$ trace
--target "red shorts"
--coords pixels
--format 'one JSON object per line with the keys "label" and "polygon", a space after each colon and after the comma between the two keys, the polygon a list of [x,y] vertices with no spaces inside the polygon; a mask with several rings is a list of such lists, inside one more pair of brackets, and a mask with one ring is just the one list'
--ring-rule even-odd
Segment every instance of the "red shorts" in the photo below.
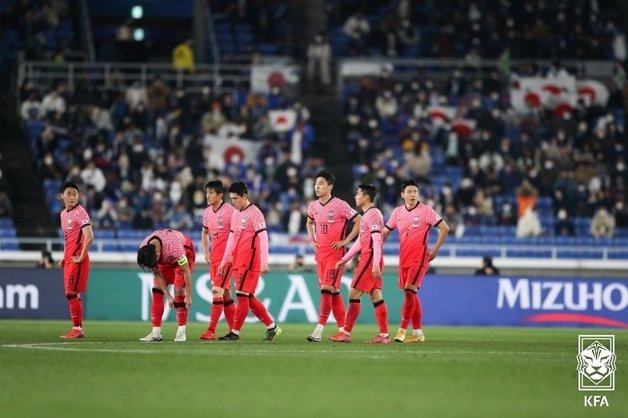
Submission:
{"label": "red shorts", "polygon": [[232,271],[235,277],[236,289],[238,291],[245,292],[250,294],[254,294],[260,277],[260,271],[254,271],[246,269],[238,269]]}
{"label": "red shorts", "polygon": [[[185,281],[183,273],[176,262],[175,264],[163,265],[158,265],[160,271],[167,285],[174,284],[175,287],[185,287]],[[188,239],[184,244],[187,259],[190,272],[193,272],[194,268],[196,255],[193,243]]]}
{"label": "red shorts", "polygon": [[428,269],[427,267],[420,267],[416,266],[410,267],[405,267],[401,266],[399,270],[399,280],[398,285],[400,289],[405,289],[406,283],[420,288],[424,277]]}
{"label": "red shorts", "polygon": [[[372,273],[372,255],[368,257],[361,257],[355,272],[351,287],[355,289],[369,294],[376,289],[382,289],[382,277],[374,277]],[[383,258],[380,262],[380,270],[383,274]]]}
{"label": "red shorts", "polygon": [[340,288],[340,284],[343,271],[343,268],[336,270],[335,267],[336,263],[341,259],[339,258],[328,258],[317,261],[317,272],[319,287],[326,286],[331,286],[335,288]]}
{"label": "red shorts", "polygon": [[65,259],[63,270],[64,288],[66,294],[77,293],[81,293],[85,291],[87,285],[90,266],[90,260],[87,254],[85,258],[81,263],[77,264],[73,263],[70,259]]}
{"label": "red shorts", "polygon": [[211,263],[210,270],[210,275],[212,286],[216,286],[228,290],[231,288],[231,283],[230,278],[232,274],[232,264],[230,263],[225,266],[225,274],[222,275],[218,273],[218,268],[220,264],[220,261],[215,263]]}

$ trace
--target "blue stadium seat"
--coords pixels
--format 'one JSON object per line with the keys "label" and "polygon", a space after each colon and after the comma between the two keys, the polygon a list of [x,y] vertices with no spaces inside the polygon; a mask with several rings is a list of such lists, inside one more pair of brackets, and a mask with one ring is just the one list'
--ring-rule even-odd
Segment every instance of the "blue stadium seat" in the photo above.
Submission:
{"label": "blue stadium seat", "polygon": [[94,234],[95,238],[102,239],[111,239],[115,238],[116,234],[116,230],[108,230],[94,229]]}
{"label": "blue stadium seat", "polygon": [[[120,248],[118,244],[114,242],[110,243],[106,243],[102,245],[102,251],[105,252],[119,252],[120,250]],[[136,246],[136,248],[135,251],[137,248]]]}
{"label": "blue stadium seat", "polygon": [[501,256],[501,251],[497,248],[488,248],[484,249],[480,248],[465,248],[463,249],[457,249],[456,255],[460,257],[483,257],[487,255],[495,258]]}
{"label": "blue stadium seat", "polygon": [[11,226],[12,227],[0,227],[0,237],[4,238],[6,237],[13,238],[11,237],[16,237],[16,232],[15,228]]}
{"label": "blue stadium seat", "polygon": [[11,227],[13,227],[14,226],[13,221],[13,219],[9,217],[1,217],[0,220],[0,228]]}
{"label": "blue stadium seat", "polygon": [[507,257],[526,258],[551,258],[552,254],[551,249],[537,249],[531,248],[519,249],[513,248],[515,249],[508,249],[506,253]]}
{"label": "blue stadium seat", "polygon": [[11,238],[3,238],[0,242],[0,248],[1,250],[10,251],[16,251],[20,249],[17,239]]}

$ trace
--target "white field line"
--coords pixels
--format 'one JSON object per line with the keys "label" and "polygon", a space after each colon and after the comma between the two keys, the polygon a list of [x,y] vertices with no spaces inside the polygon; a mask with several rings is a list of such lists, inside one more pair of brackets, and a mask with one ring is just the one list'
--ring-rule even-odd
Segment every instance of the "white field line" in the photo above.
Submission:
{"label": "white field line", "polygon": [[[417,350],[397,350],[386,352],[354,349],[348,350],[340,349],[336,350],[320,349],[291,349],[287,350],[269,349],[250,349],[243,347],[244,352],[252,355],[285,357],[290,356],[295,357],[336,354],[354,357],[379,358],[390,358],[402,355],[410,355],[414,356],[424,354],[437,356],[442,355],[465,355],[485,357],[495,355],[520,356],[533,356],[575,357],[574,353],[527,352],[507,351],[449,351],[425,349],[417,344]],[[203,343],[203,348],[193,349],[174,349],[174,343],[137,343],[139,345],[155,347],[153,349],[145,348],[99,348],[93,346],[104,344],[97,342],[82,342],[62,343],[53,343],[3,344],[1,348],[35,350],[79,352],[94,353],[146,354],[156,354],[163,355],[164,351],[175,354],[200,355],[221,355],[228,356],[244,353],[238,350],[221,348],[222,344],[227,344],[231,347],[239,343]],[[621,363],[628,362],[621,359],[616,360]]]}

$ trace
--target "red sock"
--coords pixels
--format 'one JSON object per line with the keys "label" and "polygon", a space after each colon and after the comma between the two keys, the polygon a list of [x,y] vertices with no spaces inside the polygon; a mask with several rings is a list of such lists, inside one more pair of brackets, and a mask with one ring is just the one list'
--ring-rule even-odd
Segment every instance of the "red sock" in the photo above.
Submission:
{"label": "red sock", "polygon": [[152,290],[153,301],[152,299],[151,316],[152,327],[160,327],[162,323],[162,319],[164,311],[164,293],[160,289],[154,288]]}
{"label": "red sock", "polygon": [[333,293],[332,298],[332,311],[339,328],[343,328],[345,325],[345,309],[343,301],[339,291],[338,293]]}
{"label": "red sock", "polygon": [[210,318],[208,330],[212,332],[215,332],[217,324],[219,320],[223,310],[224,304],[224,299],[221,297],[214,297],[212,303],[212,307],[210,313]]}
{"label": "red sock", "polygon": [[80,313],[81,309],[79,300],[76,294],[70,294],[66,295],[67,300],[68,298],[69,309],[73,326],[77,327],[81,326]]}
{"label": "red sock", "polygon": [[332,309],[332,302],[333,300],[332,291],[323,289],[321,291],[321,304],[319,310],[319,324],[326,325],[327,321]]}
{"label": "red sock", "polygon": [[402,305],[401,316],[401,321],[400,328],[406,329],[409,323],[413,316],[417,302],[416,292],[410,289],[406,289],[404,293],[404,300]]}
{"label": "red sock", "polygon": [[373,304],[375,313],[376,321],[379,327],[379,332],[383,334],[388,334],[388,326],[387,322],[388,316],[388,312],[387,307],[383,299]]}
{"label": "red sock", "polygon": [[260,300],[251,293],[249,296],[249,305],[251,310],[258,319],[263,322],[266,327],[273,323],[273,319],[270,316],[266,308]]}
{"label": "red sock", "polygon": [[349,308],[347,312],[345,321],[344,322],[344,330],[348,333],[350,333],[359,315],[361,308],[361,304],[360,299],[349,299]]}
{"label": "red sock", "polygon": [[237,295],[238,301],[236,311],[236,315],[233,330],[240,331],[248,314],[249,310],[249,299],[248,295]]}
{"label": "red sock", "polygon": [[181,295],[179,296],[175,296],[175,301],[174,306],[176,310],[176,318],[178,326],[182,326],[187,324],[188,314],[188,310],[185,306],[184,299],[185,301],[185,296]]}
{"label": "red sock", "polygon": [[82,327],[82,323],[84,316],[84,312],[82,300],[79,295],[79,297],[77,297],[79,304],[79,309],[80,307],[79,314],[79,322],[80,320],[79,326]]}
{"label": "red sock", "polygon": [[412,319],[413,329],[421,329],[422,327],[422,309],[420,299],[417,294],[416,303],[416,305],[414,311],[414,313]]}
{"label": "red sock", "polygon": [[229,329],[231,329],[234,327],[236,311],[236,307],[233,299],[225,299],[224,302],[224,312],[226,321],[228,325]]}

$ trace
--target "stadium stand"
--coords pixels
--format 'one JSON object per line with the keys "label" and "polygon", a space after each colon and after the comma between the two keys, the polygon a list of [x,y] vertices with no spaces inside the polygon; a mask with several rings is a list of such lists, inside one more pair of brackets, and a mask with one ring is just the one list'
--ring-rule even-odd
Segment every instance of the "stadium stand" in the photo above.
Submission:
{"label": "stadium stand", "polygon": [[[326,2],[328,36],[335,56],[367,56],[369,60],[338,61],[336,92],[344,108],[341,123],[355,183],[372,181],[380,188],[380,205],[386,217],[397,203],[400,180],[412,176],[421,182],[424,202],[434,206],[454,228],[443,253],[450,257],[571,258],[623,258],[628,232],[625,189],[627,181],[625,135],[625,45],[622,21],[610,2],[601,2],[594,11],[589,2],[578,1],[569,9],[564,1],[515,3],[495,1],[437,3],[382,0],[368,1]],[[303,203],[312,198],[312,176],[326,161],[313,152],[321,138],[316,138],[308,109],[301,104],[298,89],[270,77],[267,91],[257,92],[251,84],[250,67],[272,55],[287,55],[301,60],[305,45],[296,45],[289,11],[290,1],[208,1],[213,32],[225,72],[209,80],[158,64],[124,65],[91,64],[64,67],[56,81],[49,78],[28,79],[28,75],[50,73],[26,62],[19,111],[53,222],[61,206],[55,194],[62,181],[70,178],[84,185],[84,205],[89,211],[101,239],[100,251],[130,250],[148,229],[192,221],[191,231],[198,232],[204,201],[203,186],[207,178],[246,179],[256,201],[266,213],[270,231],[288,235],[276,238],[274,250],[287,254],[310,250],[300,241],[305,219]],[[70,38],[75,29],[66,23],[48,38],[55,40]],[[246,150],[221,159],[224,139]],[[19,31],[14,42],[9,34],[3,41],[16,47],[25,42]],[[549,80],[534,98],[527,89]],[[216,74],[214,68],[200,66],[197,74]],[[361,69],[359,73],[344,72],[343,64]],[[245,66],[228,67],[244,56]],[[593,66],[604,76],[593,81]],[[385,252],[394,253],[394,235]],[[288,121],[288,128],[277,126],[277,120]],[[567,36],[566,27],[573,28],[576,36]],[[567,103],[554,101],[568,94]],[[525,51],[538,51],[531,59]]]}

